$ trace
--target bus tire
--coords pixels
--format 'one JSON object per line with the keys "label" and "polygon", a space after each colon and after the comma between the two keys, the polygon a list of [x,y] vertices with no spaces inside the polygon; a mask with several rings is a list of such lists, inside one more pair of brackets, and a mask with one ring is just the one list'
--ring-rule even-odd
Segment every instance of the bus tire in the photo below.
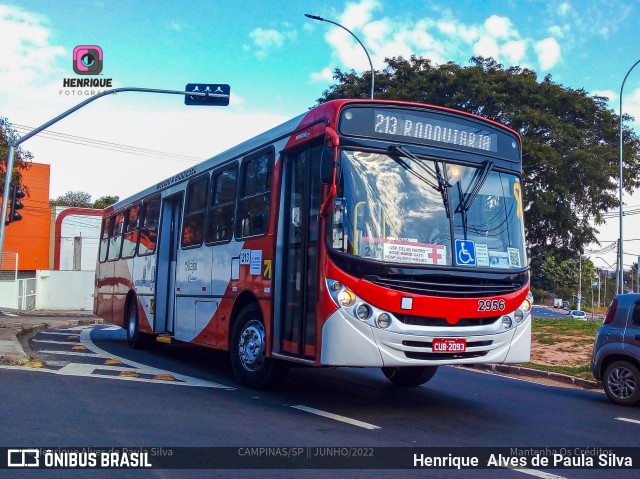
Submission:
{"label": "bus tire", "polygon": [[239,383],[245,386],[255,389],[267,389],[275,386],[286,376],[287,368],[283,362],[270,358],[265,357],[266,342],[265,340],[264,321],[259,307],[255,302],[244,307],[240,312],[232,328],[230,351],[230,360],[233,372]]}
{"label": "bus tire", "polygon": [[130,300],[127,312],[127,321],[126,325],[127,339],[129,346],[133,349],[138,349],[142,347],[146,338],[144,336],[139,330],[139,321],[137,307],[137,298],[134,297]]}
{"label": "bus tire", "polygon": [[435,374],[439,366],[409,366],[407,367],[385,367],[381,368],[384,375],[388,379],[396,386],[403,387],[415,387],[423,384],[429,381]]}

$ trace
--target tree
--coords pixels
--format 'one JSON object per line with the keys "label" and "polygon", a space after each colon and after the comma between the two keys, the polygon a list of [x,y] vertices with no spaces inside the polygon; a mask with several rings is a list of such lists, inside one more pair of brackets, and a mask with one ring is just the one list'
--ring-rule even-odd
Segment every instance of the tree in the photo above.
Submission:
{"label": "tree", "polygon": [[91,200],[91,195],[86,192],[77,192],[69,191],[55,199],[50,200],[50,206],[65,206],[69,207],[92,208],[93,204]]}
{"label": "tree", "polygon": [[95,201],[93,205],[93,208],[99,209],[103,209],[119,201],[119,196],[102,196]]}
{"label": "tree", "polygon": [[[9,140],[16,140],[19,136],[13,128],[6,118],[0,116],[0,190],[3,190],[5,181],[9,144]],[[30,152],[24,150],[19,147],[14,150],[14,164],[11,183],[21,185],[22,183],[22,172],[30,167],[33,156]],[[28,194],[28,185],[22,185],[21,188]]]}
{"label": "tree", "polygon": [[[413,56],[408,60],[401,58],[386,59],[387,67],[381,72],[376,71],[376,99],[393,99],[435,104],[462,110],[495,120],[519,132],[523,140],[523,180],[527,242],[531,249],[532,270],[539,271],[546,257],[553,255],[560,261],[574,257],[589,243],[597,242],[595,226],[604,223],[603,213],[618,205],[617,192],[619,164],[618,116],[606,106],[606,98],[589,96],[584,90],[568,88],[553,82],[549,74],[540,82],[534,70],[518,67],[506,68],[491,59],[471,58],[471,66],[464,67],[451,63],[435,66],[429,60]],[[370,90],[370,75],[359,76],[353,71],[345,73],[336,68],[334,75],[337,83],[324,92],[319,102],[340,98],[368,98]],[[632,129],[624,128],[624,186],[629,193],[640,185],[640,141]]]}

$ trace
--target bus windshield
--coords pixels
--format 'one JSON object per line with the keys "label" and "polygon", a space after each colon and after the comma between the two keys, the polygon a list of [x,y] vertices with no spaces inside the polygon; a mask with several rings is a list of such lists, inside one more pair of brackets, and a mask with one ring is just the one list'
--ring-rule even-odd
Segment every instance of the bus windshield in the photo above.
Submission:
{"label": "bus windshield", "polygon": [[392,263],[410,263],[416,265],[452,266],[468,268],[523,268],[527,266],[524,238],[521,186],[517,175],[494,170],[491,163],[486,161],[475,166],[462,165],[431,158],[346,150],[341,151],[341,167],[335,211],[333,215],[332,244],[335,250],[359,257]]}

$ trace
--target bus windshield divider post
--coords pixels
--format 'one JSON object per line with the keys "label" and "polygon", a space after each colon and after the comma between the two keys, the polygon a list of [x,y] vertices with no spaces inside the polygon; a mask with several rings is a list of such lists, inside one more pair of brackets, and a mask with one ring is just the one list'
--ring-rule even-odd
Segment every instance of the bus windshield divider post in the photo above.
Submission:
{"label": "bus windshield divider post", "polygon": [[326,144],[333,149],[334,157],[334,161],[331,186],[327,196],[323,202],[320,209],[320,217],[325,218],[330,210],[333,202],[337,195],[337,173],[339,137],[336,131],[330,127],[326,127]]}

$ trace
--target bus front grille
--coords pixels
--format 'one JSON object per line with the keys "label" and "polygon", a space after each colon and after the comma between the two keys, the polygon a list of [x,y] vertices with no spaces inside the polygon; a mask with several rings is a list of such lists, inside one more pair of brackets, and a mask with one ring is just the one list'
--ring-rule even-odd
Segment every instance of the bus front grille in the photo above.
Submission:
{"label": "bus front grille", "polygon": [[407,325],[416,326],[439,327],[457,327],[480,326],[484,326],[492,324],[501,318],[500,316],[496,316],[480,318],[461,318],[456,323],[450,324],[445,318],[437,317],[433,317],[415,316],[403,314],[396,314],[396,317],[403,323]]}
{"label": "bus front grille", "polygon": [[419,352],[408,351],[404,353],[408,359],[423,360],[444,360],[444,361],[460,359],[477,358],[482,357],[487,355],[488,351],[479,351],[459,353],[441,353]]}
{"label": "bus front grille", "polygon": [[367,275],[363,279],[378,286],[406,293],[439,297],[470,298],[492,297],[516,292],[523,288],[526,283],[494,280],[485,278],[464,277],[440,276],[423,276],[401,275],[388,276],[374,275]]}

